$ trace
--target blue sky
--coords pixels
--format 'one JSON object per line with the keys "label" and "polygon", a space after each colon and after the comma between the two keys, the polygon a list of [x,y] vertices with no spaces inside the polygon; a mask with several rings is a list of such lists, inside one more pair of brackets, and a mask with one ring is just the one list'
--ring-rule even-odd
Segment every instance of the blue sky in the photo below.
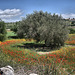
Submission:
{"label": "blue sky", "polygon": [[59,15],[60,13],[63,17],[64,18],[75,18],[75,0],[0,0],[0,18],[6,22],[13,22],[21,20],[21,18],[26,16],[26,14],[30,14],[34,12],[33,11],[37,10],[38,11],[42,10],[42,11],[46,12],[45,11],[52,13],[52,14],[55,13]]}

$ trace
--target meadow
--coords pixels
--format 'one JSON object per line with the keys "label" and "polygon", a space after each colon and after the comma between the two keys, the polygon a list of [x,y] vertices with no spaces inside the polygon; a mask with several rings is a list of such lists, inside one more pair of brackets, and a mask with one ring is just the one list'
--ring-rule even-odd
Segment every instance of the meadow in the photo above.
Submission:
{"label": "meadow", "polygon": [[[48,48],[45,47],[43,42],[36,43],[36,40],[32,39],[14,39],[10,38],[12,39],[9,38],[5,41],[4,42],[0,42],[0,65],[1,67],[6,65],[10,65],[14,67],[17,66],[26,66],[28,69],[23,71],[26,71],[30,69],[31,70],[33,69],[31,68],[35,68],[35,72],[39,74],[40,75],[48,75],[46,74],[50,75],[48,74],[53,75],[66,75],[70,74],[74,75],[75,73],[75,46],[74,48],[75,42],[75,34],[69,34],[69,37],[67,41],[66,39],[65,46],[58,49],[50,50],[52,49]],[[17,35],[12,32],[12,31],[8,31],[7,37],[11,36],[15,36]],[[39,54],[39,52],[43,52],[45,54]],[[37,67],[33,67],[32,67],[32,65],[35,66]],[[49,73],[53,72],[52,73],[52,74]],[[47,52],[49,53],[46,53]],[[40,68],[42,69],[39,69]]]}
{"label": "meadow", "polygon": [[69,34],[69,35],[68,39],[65,43],[69,45],[75,45],[75,34]]}
{"label": "meadow", "polygon": [[7,31],[7,36],[6,34],[7,39],[10,39],[18,37],[16,36],[17,34],[12,31],[8,30]]}

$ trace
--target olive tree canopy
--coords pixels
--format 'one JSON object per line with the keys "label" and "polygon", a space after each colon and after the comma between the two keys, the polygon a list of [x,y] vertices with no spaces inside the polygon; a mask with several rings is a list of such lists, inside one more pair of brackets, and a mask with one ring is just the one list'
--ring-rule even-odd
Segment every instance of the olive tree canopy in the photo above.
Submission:
{"label": "olive tree canopy", "polygon": [[18,28],[18,32],[17,32],[20,37],[25,37],[32,38],[36,40],[37,40],[37,42],[41,41],[45,41],[46,46],[55,47],[56,46],[60,46],[64,45],[64,41],[67,39],[68,31],[67,24],[66,20],[65,20],[60,16],[53,14],[53,15],[50,13],[45,12],[41,11],[37,12],[39,11],[35,11],[35,12],[26,16],[27,17],[23,19],[20,23],[19,27]]}

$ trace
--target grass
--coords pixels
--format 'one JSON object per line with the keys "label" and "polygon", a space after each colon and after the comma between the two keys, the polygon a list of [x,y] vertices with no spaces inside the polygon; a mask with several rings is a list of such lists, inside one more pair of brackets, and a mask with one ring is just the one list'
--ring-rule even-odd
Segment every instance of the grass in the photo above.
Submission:
{"label": "grass", "polygon": [[[31,39],[32,40],[28,39],[12,39],[4,42],[0,42],[0,67],[8,65],[11,65],[13,67],[19,66],[23,66],[27,67],[24,69],[34,70],[40,75],[51,75],[50,73],[52,72],[52,75],[60,75],[59,73],[61,72],[61,75],[68,75],[67,73],[71,73],[72,70],[75,70],[75,59],[74,61],[75,57],[75,47],[63,47],[57,50],[55,49],[54,51],[50,49],[51,48],[45,47],[44,43],[35,43],[35,40]],[[52,51],[54,52],[48,53],[50,54],[41,55],[37,54],[38,51],[45,52]],[[7,37],[8,36],[9,37],[10,35],[8,35],[9,34],[10,34],[14,33],[10,31],[9,33],[8,31]],[[74,37],[75,35],[70,35],[68,36]],[[72,72],[72,75],[74,75],[75,72]],[[10,36],[15,36],[17,35],[12,35]],[[56,69],[57,68],[59,69]],[[55,74],[56,73],[58,74]]]}
{"label": "grass", "polygon": [[[36,64],[47,66],[45,65],[50,65],[51,66],[52,61],[54,61],[56,65],[56,66],[60,65],[60,63],[61,63],[61,65],[60,68],[63,69],[63,68],[68,69],[65,71],[71,72],[72,68],[74,71],[75,64],[74,66],[75,60],[73,59],[75,59],[74,55],[75,57],[75,47],[66,47],[59,49],[61,50],[57,50],[54,52],[49,54],[43,55],[39,55],[34,51],[28,49],[24,49],[23,46],[22,48],[14,46],[16,47],[13,47],[13,46],[18,44],[22,46],[22,42],[23,43],[25,44],[25,41],[27,45],[27,41],[25,39],[23,42],[23,39],[18,39],[20,40],[16,39],[14,40],[10,40],[10,42],[8,41],[2,43],[4,44],[1,44],[1,52],[3,52],[3,55],[6,55],[1,58],[5,57],[3,58],[5,58],[4,60],[6,60],[6,61],[3,62],[9,62],[11,61],[12,59],[12,61],[21,65],[21,64],[24,65],[38,65]],[[7,58],[11,58],[9,60],[11,60],[9,61],[8,61],[8,59],[6,59]],[[33,40],[32,40],[28,42],[33,42]],[[29,45],[28,47],[30,48]],[[33,48],[32,45],[31,47]],[[64,56],[64,60],[63,58]],[[62,62],[62,63],[61,62],[61,60]]]}
{"label": "grass", "polygon": [[7,37],[12,36],[17,36],[15,35],[17,34],[12,31],[7,31]]}
{"label": "grass", "polygon": [[75,34],[69,34],[69,36],[67,40],[66,39],[65,44],[70,45],[75,45]]}
{"label": "grass", "polygon": [[7,31],[7,36],[6,34],[7,38],[8,39],[16,38],[17,36],[17,34],[12,31]]}

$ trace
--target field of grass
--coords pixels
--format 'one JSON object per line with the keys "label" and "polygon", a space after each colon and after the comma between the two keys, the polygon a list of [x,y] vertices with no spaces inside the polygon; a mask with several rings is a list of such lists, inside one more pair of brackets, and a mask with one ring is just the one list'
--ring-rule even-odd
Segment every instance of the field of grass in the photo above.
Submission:
{"label": "field of grass", "polygon": [[[37,72],[35,73],[38,73],[40,75],[66,75],[70,74],[74,75],[75,73],[75,63],[74,65],[75,61],[75,47],[70,46],[59,48],[61,49],[56,50],[52,50],[49,48],[45,47],[43,43],[35,43],[35,40],[31,39],[10,39],[12,40],[7,40],[4,42],[0,42],[0,64],[1,68],[3,66],[10,65],[14,67],[17,66],[23,66],[27,67],[27,71],[29,68],[29,70],[35,67],[35,72],[36,70]],[[75,39],[74,37],[75,37],[74,33],[73,35],[69,35],[69,39],[65,42],[67,45],[67,41],[71,41]],[[51,53],[42,55],[38,55],[40,54],[36,53],[40,51],[42,52],[46,52],[50,51],[49,52],[51,51]],[[17,36],[12,33],[14,32],[8,32],[7,36],[9,37],[10,35],[8,34],[13,34],[10,36]],[[52,74],[49,73],[53,72],[52,73]],[[34,67],[32,67],[33,65]],[[40,68],[42,69],[39,69]]]}
{"label": "field of grass", "polygon": [[16,33],[15,33],[12,31],[7,31],[7,36],[6,34],[7,39],[11,39],[16,37],[17,36]]}

